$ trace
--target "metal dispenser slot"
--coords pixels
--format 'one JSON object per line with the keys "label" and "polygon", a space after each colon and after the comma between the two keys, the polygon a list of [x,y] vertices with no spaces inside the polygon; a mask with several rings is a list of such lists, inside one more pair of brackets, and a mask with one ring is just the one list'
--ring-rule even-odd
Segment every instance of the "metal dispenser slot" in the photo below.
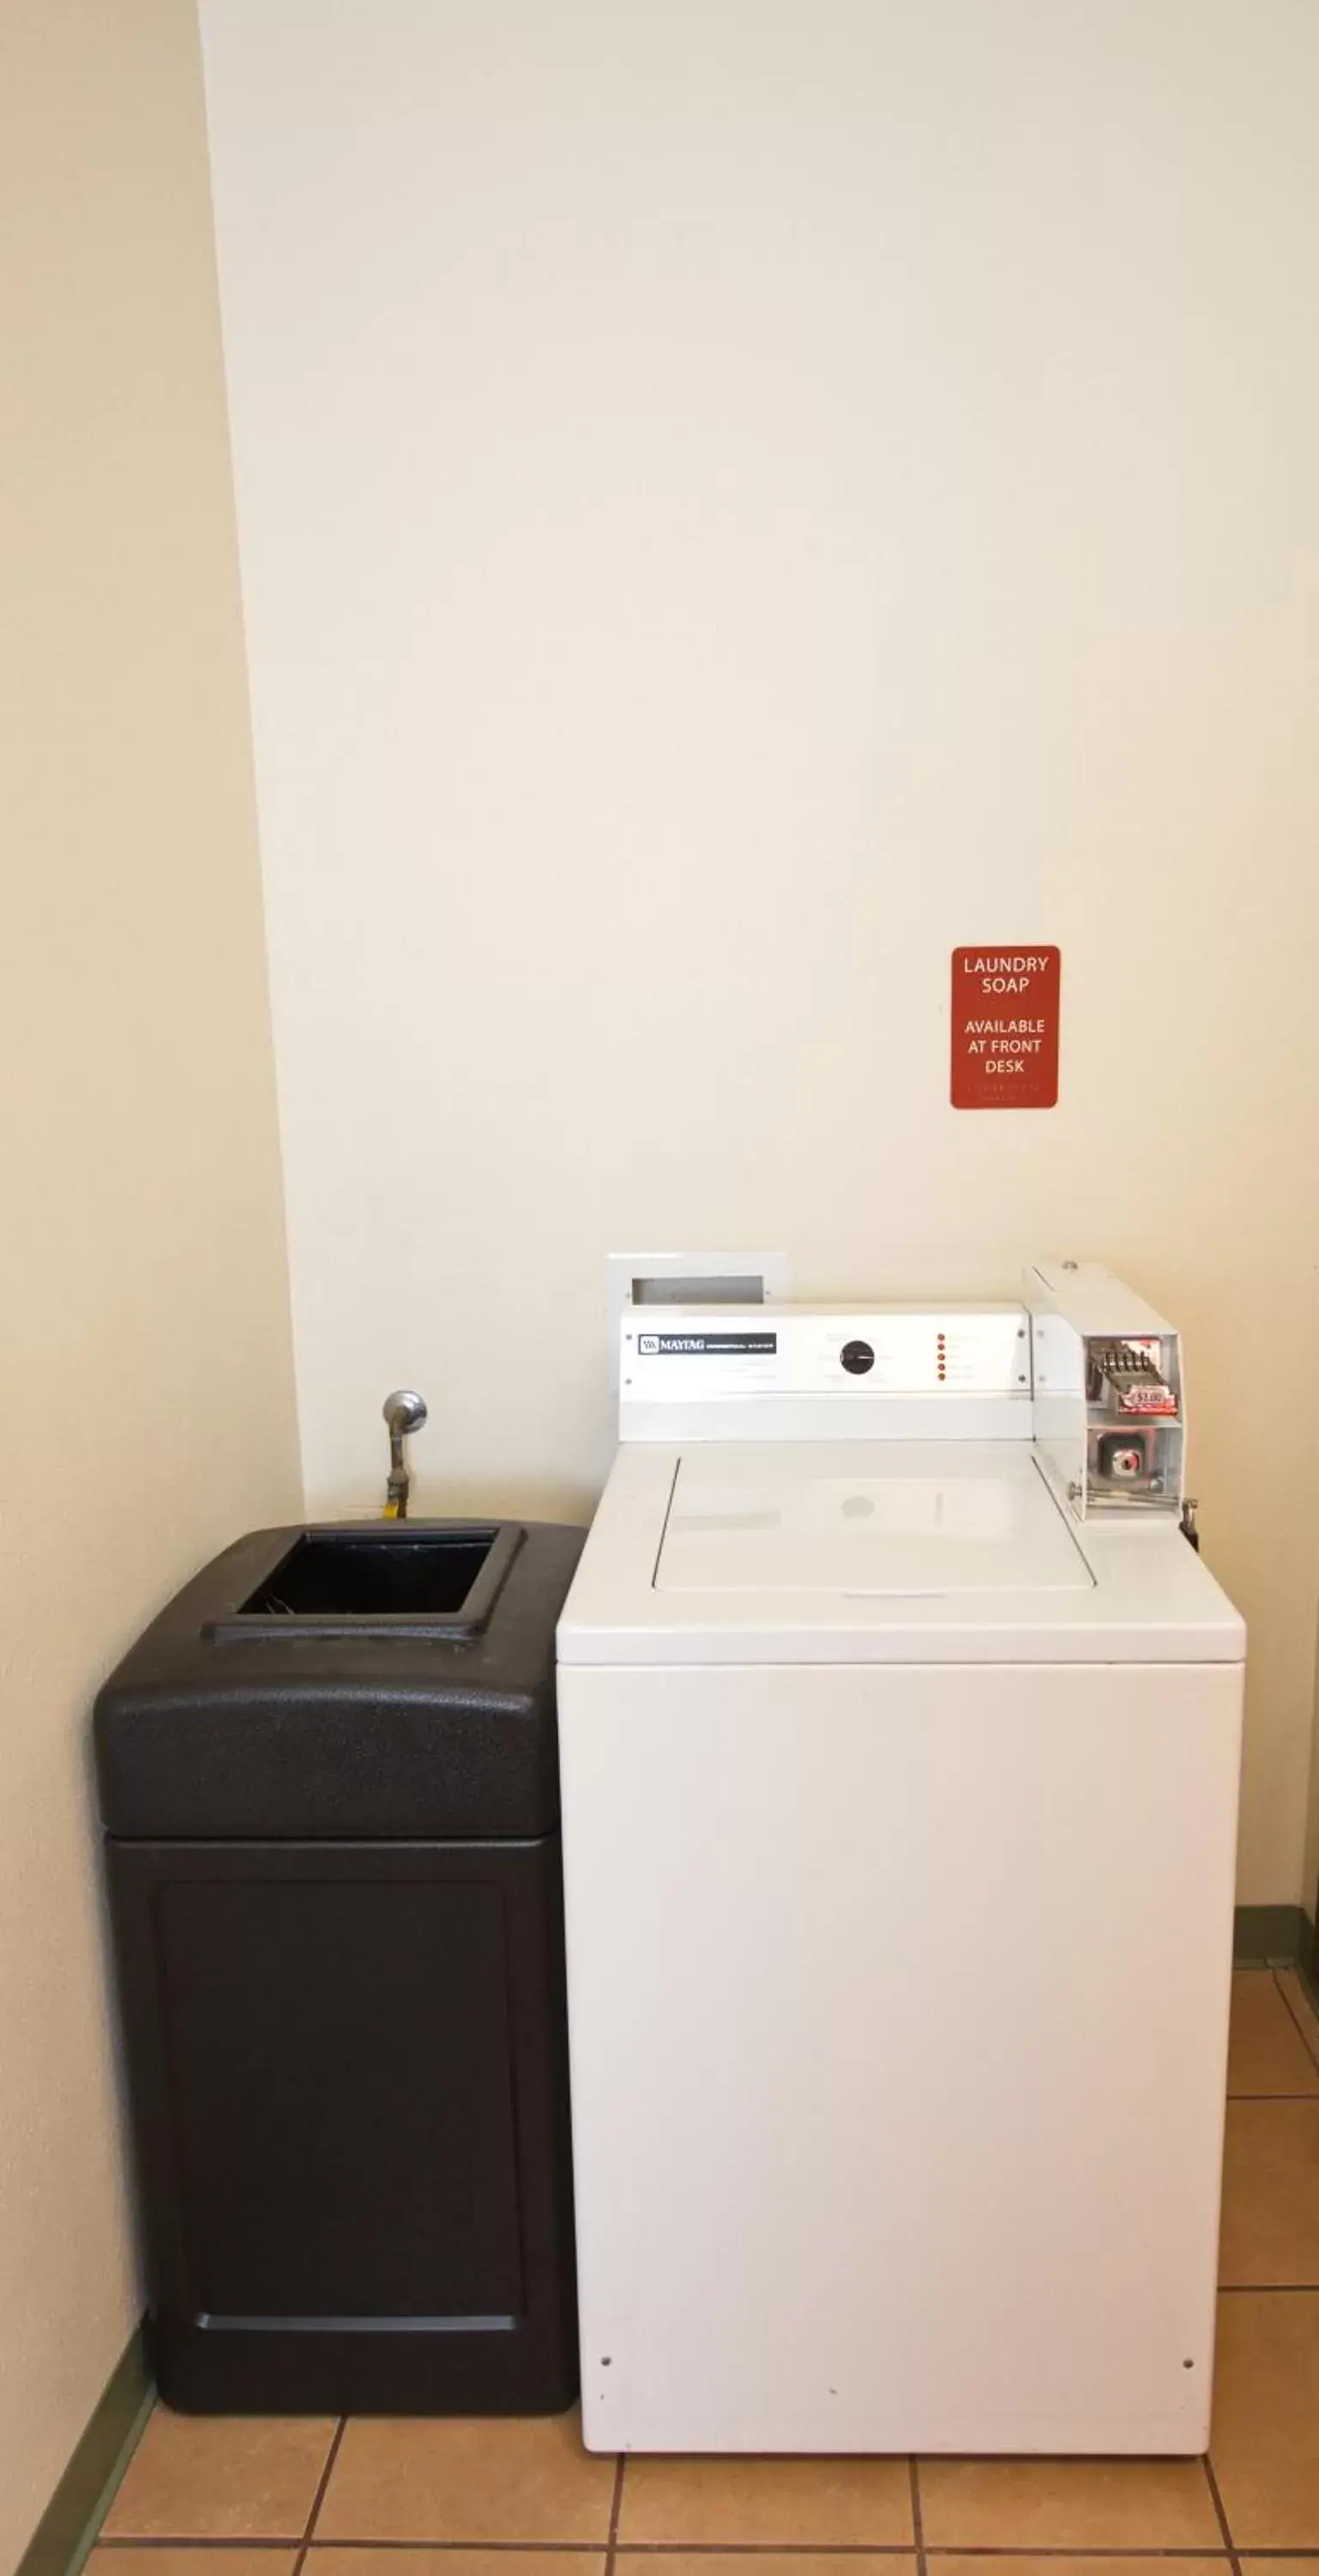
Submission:
{"label": "metal dispenser slot", "polygon": [[1063,1261],[1038,1265],[1027,1274],[1026,1291],[1031,1311],[1033,1386],[1037,1451],[1048,1479],[1076,1517],[1112,1512],[1179,1515],[1184,1503],[1184,1410],[1180,1337],[1175,1328],[1098,1265]]}
{"label": "metal dispenser slot", "polygon": [[1087,1434],[1085,1470],[1086,1502],[1091,1507],[1181,1508],[1183,1440],[1178,1335],[1168,1334],[1085,1337]]}

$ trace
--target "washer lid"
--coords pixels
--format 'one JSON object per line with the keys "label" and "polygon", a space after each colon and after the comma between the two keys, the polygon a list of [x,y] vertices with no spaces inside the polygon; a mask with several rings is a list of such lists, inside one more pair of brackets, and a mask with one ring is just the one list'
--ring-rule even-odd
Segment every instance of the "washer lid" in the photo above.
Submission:
{"label": "washer lid", "polygon": [[939,1598],[1006,1592],[1092,1591],[1093,1576],[1028,1448],[952,1442],[902,1443],[889,1445],[717,1445],[681,1455],[654,1578],[659,1593],[831,1594],[847,1598]]}
{"label": "washer lid", "polygon": [[[622,1444],[557,1629],[559,1665],[926,1664],[1235,1662],[1244,1658],[1245,1626],[1171,1516],[1118,1513],[1077,1526],[1054,1500],[1025,1442],[878,1441]],[[844,1509],[849,1499],[873,1503],[870,1514]]]}

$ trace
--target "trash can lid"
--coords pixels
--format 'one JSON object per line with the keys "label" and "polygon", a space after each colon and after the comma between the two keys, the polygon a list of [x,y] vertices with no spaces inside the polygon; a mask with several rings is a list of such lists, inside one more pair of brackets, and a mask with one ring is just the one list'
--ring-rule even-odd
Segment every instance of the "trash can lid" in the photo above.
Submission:
{"label": "trash can lid", "polygon": [[94,1729],[102,1821],[110,1834],[133,1839],[424,1839],[534,1837],[553,1829],[559,1813],[554,1686],[554,1628],[585,1538],[582,1529],[539,1523],[410,1521],[305,1525],[250,1532],[185,1585],[131,1649],[97,1695]]}

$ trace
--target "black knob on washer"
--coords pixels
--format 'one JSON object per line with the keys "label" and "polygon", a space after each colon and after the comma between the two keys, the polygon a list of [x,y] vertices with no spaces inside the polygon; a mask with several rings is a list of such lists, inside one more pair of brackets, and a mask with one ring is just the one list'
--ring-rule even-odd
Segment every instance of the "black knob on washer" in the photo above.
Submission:
{"label": "black knob on washer", "polygon": [[842,1367],[849,1373],[855,1375],[865,1374],[873,1367],[875,1355],[872,1346],[863,1339],[854,1339],[843,1345],[840,1355]]}

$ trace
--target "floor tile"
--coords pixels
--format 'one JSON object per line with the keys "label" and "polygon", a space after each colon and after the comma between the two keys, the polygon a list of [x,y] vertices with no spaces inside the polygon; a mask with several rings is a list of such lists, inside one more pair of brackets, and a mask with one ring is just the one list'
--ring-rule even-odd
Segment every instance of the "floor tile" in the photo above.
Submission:
{"label": "floor tile", "polygon": [[1228,2074],[1228,2096],[1306,2094],[1319,2095],[1319,2069],[1312,2063],[1288,2006],[1271,1971],[1239,1970],[1233,1975]]}
{"label": "floor tile", "polygon": [[1191,2549],[1212,2552],[1221,2547],[1221,2535],[1203,2465],[1199,2460],[1071,2459],[921,2460],[919,2474],[925,2540],[933,2549],[1073,2549],[1078,2551]]}
{"label": "floor tile", "polygon": [[605,2542],[608,2531],[616,2466],[611,2458],[589,2455],[581,2447],[579,2417],[576,2413],[552,2418],[351,2419],[346,2428],[316,2527],[317,2539],[434,2541],[470,2543]]}
{"label": "floor tile", "polygon": [[88,2563],[89,2576],[291,2576],[299,2555],[294,2548],[239,2547],[209,2548],[204,2544],[174,2548],[158,2545],[139,2548],[129,2545],[94,2550]]}
{"label": "floor tile", "polygon": [[[587,2551],[555,2549],[510,2552],[504,2549],[473,2550],[419,2547],[402,2552],[396,2547],[373,2548],[370,2544],[342,2548],[331,2544],[313,2547],[306,2562],[306,2576],[601,2576],[606,2556],[604,2545]],[[212,2576],[212,2571],[180,2570],[178,2576]],[[115,2576],[114,2569],[101,2571],[101,2576]]]}
{"label": "floor tile", "polygon": [[1277,1981],[1302,2035],[1310,2057],[1319,2069],[1319,2016],[1309,1991],[1295,1967],[1277,1971]]}
{"label": "floor tile", "polygon": [[1315,2100],[1230,2101],[1227,2107],[1220,2279],[1224,2286],[1306,2286],[1319,2289],[1319,2099]]}
{"label": "floor tile", "polygon": [[[715,2556],[704,2550],[688,2554],[651,2549],[637,2550],[630,2558],[625,2548],[618,2557],[619,2576],[669,2576],[915,2576],[916,2553],[893,2550],[877,2551],[849,2548],[842,2572],[837,2551],[794,2550],[782,2553],[761,2548],[750,2551],[720,2550]],[[977,2576],[986,2575],[977,2561]]]}
{"label": "floor tile", "polygon": [[157,2405],[111,2505],[102,2537],[220,2540],[301,2540],[336,2429],[333,2418],[257,2418],[184,2416]]}
{"label": "floor tile", "polygon": [[661,2543],[675,2550],[700,2546],[818,2547],[832,2545],[912,2545],[913,2539],[909,2468],[905,2459],[842,2457],[770,2458],[749,2456],[688,2458],[630,2457],[625,2474],[619,2529],[620,2544]]}
{"label": "floor tile", "polygon": [[1219,2300],[1218,2350],[1211,2454],[1234,2542],[1243,2549],[1319,2550],[1319,2292],[1227,2292]]}
{"label": "floor tile", "polygon": [[930,2576],[1224,2576],[1229,2563],[1225,2555],[1180,2556],[1172,2564],[1162,2555],[1052,2554],[1046,2559],[1025,2554],[995,2553],[990,2567],[982,2556],[937,2552],[931,2555]]}

